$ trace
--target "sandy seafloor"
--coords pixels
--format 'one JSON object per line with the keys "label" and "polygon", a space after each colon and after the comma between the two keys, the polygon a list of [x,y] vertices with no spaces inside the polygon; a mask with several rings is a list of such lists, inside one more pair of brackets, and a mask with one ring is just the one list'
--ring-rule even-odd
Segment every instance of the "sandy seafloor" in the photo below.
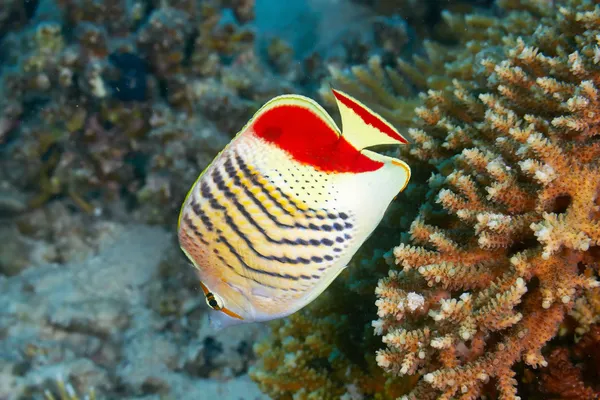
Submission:
{"label": "sandy seafloor", "polygon": [[[192,268],[183,256],[174,237],[176,220],[167,221],[168,228],[130,223],[126,213],[118,213],[122,218],[109,218],[102,215],[86,216],[59,199],[34,210],[27,210],[27,196],[0,183],[0,400],[44,399],[45,390],[58,397],[57,381],[64,381],[82,398],[94,387],[100,399],[149,399],[174,400],[199,399],[268,399],[249,378],[246,371],[255,362],[251,346],[266,335],[267,327],[263,324],[244,325],[229,328],[216,334],[208,327],[205,301]],[[348,15],[340,15],[336,1],[290,1],[266,0],[256,2],[256,21],[259,43],[263,38],[281,37],[292,45],[299,59],[313,49],[336,39]],[[316,13],[307,9],[308,3],[329,6]],[[220,147],[219,136],[211,145]]]}
{"label": "sandy seafloor", "polygon": [[[245,374],[251,355],[251,347],[256,338],[264,334],[265,326],[258,324],[234,327],[216,334],[209,329],[202,293],[183,304],[184,315],[171,318],[162,316],[153,309],[152,302],[157,290],[159,269],[165,254],[173,244],[170,233],[161,228],[139,225],[124,225],[100,222],[92,251],[78,260],[63,264],[38,264],[25,269],[19,276],[0,278],[0,399],[42,398],[42,389],[54,389],[56,379],[63,378],[75,388],[119,388],[124,394],[110,398],[137,399],[268,399]],[[48,249],[41,246],[35,250],[41,255]]]}

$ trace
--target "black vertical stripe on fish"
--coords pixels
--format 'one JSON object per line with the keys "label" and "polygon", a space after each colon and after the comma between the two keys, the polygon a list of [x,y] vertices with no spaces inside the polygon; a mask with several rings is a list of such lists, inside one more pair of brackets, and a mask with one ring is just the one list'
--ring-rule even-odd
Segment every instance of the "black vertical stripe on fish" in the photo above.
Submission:
{"label": "black vertical stripe on fish", "polygon": [[[272,221],[278,226],[285,229],[296,228],[306,229],[306,227],[298,223],[291,225],[283,223],[277,219],[277,217],[271,214],[262,203],[241,181],[241,180],[236,174],[227,172],[229,176],[233,179],[234,184],[239,187],[242,188],[246,196]],[[262,189],[262,186],[258,185],[257,182],[253,182],[257,186]],[[253,178],[254,181],[257,179]]]}
{"label": "black vertical stripe on fish", "polygon": [[213,180],[218,190],[222,192],[226,198],[230,200],[238,211],[245,217],[247,221],[257,229],[269,242],[280,245],[284,244],[296,245],[299,244],[294,241],[284,238],[281,240],[274,239],[267,233],[263,227],[259,225],[251,215],[239,201],[236,194],[231,191],[230,189],[225,186],[223,179],[219,171],[215,169],[212,175]]}
{"label": "black vertical stripe on fish", "polygon": [[[216,173],[211,174],[212,180],[205,180],[200,182],[196,197],[192,196],[189,205],[206,230],[213,232],[216,228],[214,222],[216,218],[224,222],[234,234],[244,241],[250,250],[260,258],[291,265],[300,263],[323,262],[323,260],[333,261],[334,257],[328,254],[320,257],[312,256],[308,259],[303,257],[293,258],[264,255],[255,248],[253,242],[241,230],[228,212],[237,210],[241,215],[260,231],[260,223],[254,219],[237,197],[238,193],[233,193],[225,183],[223,178],[224,174],[219,169],[213,168]],[[225,246],[241,265],[242,271],[238,271],[219,254],[219,261],[235,271],[237,275],[247,277],[242,273],[244,269],[251,272],[277,278],[299,281],[303,280],[308,281],[321,278],[320,274],[302,274],[298,276],[282,272],[265,271],[251,267],[236,250],[225,236],[217,229],[217,236],[212,241]],[[293,240],[286,238],[287,244],[309,245],[318,246],[323,245],[329,247],[333,246],[334,240],[339,243],[345,240],[341,237],[334,237],[329,238],[307,239],[297,238]],[[230,170],[227,174],[233,178],[238,187],[242,188],[248,198],[259,206],[263,205],[245,185],[241,184],[240,178],[244,178],[243,173],[238,171],[239,175],[231,176],[234,171]],[[227,202],[231,202],[236,207],[226,207],[217,200],[221,198],[221,194],[216,197],[212,190],[217,190],[223,195]],[[268,195],[268,192],[255,177],[244,182],[248,184],[255,180],[257,188]],[[198,195],[206,201],[206,205],[217,212],[208,213],[199,200]],[[310,230],[328,232],[332,230],[320,227],[313,223]],[[333,265],[326,265],[318,268],[319,273],[328,270]],[[271,215],[263,206],[264,215]],[[248,276],[247,278],[261,284],[263,283]],[[350,239],[350,235],[344,234],[345,239]],[[333,255],[339,249],[335,247]],[[233,169],[234,162],[230,162]],[[290,228],[298,228],[298,226],[293,226]],[[303,291],[309,287],[303,287]],[[329,218],[332,215],[326,214]]]}
{"label": "black vertical stripe on fish", "polygon": [[256,283],[268,288],[273,289],[284,291],[288,291],[299,292],[299,290],[295,288],[279,287],[270,285],[260,281],[252,277],[240,274],[240,273],[221,256],[217,254],[216,257],[227,267],[231,270],[237,275],[245,279],[249,279]]}
{"label": "black vertical stripe on fish", "polygon": [[[303,229],[307,229],[306,226],[296,222],[294,226],[282,223],[268,211],[262,202],[256,198],[252,192],[247,187],[242,184],[240,179],[235,173],[235,169],[231,158],[227,158],[225,165],[228,161],[232,167],[226,171],[229,176],[237,186],[242,188],[247,196],[276,224],[281,227],[287,228],[291,228],[295,227]],[[260,183],[256,177],[250,170],[248,166],[241,157],[236,152],[235,159],[237,164],[244,176],[257,187],[275,204],[280,205],[272,196],[266,188]],[[280,194],[297,209],[299,213],[305,216],[305,212],[299,208],[291,198],[281,190],[279,190]],[[327,231],[331,230],[331,226],[326,224],[320,226],[312,223],[309,223],[308,228],[312,230],[320,230],[322,229]],[[315,213],[319,212],[311,208],[309,210]],[[352,226],[348,224],[347,228],[351,228]]]}
{"label": "black vertical stripe on fish", "polygon": [[[230,177],[241,186],[246,187],[241,184],[241,179],[234,172],[238,171],[253,184],[260,189],[260,190],[271,202],[288,215],[294,216],[293,212],[288,211],[284,205],[280,203],[280,201],[274,197],[267,188],[262,185],[256,177],[250,170],[242,158],[236,153],[235,158],[238,169],[234,166],[232,158],[227,158],[226,166],[228,162],[232,168],[227,172]],[[303,213],[303,211],[297,207],[293,201],[289,197],[279,190],[280,194],[286,199],[288,203],[293,205],[299,213]]]}
{"label": "black vertical stripe on fish", "polygon": [[[237,163],[241,171],[244,175],[247,178],[257,186],[261,188],[261,190],[271,198],[272,196],[267,189],[263,187],[257,179],[241,156],[236,152],[235,157]],[[275,187],[274,189],[283,197],[300,213],[306,216],[306,211],[309,211],[313,213],[317,213],[317,210],[309,207],[305,210],[299,207],[294,199],[293,199],[279,188]]]}
{"label": "black vertical stripe on fish", "polygon": [[[223,211],[223,217],[225,222],[246,244],[257,256],[266,260],[279,262],[279,263],[296,265],[300,263],[305,264],[309,264],[311,260],[301,257],[291,258],[286,256],[280,257],[273,255],[266,255],[257,250],[251,240],[242,232],[228,212],[227,207],[220,204],[212,193],[210,188],[204,180],[201,193],[204,198],[208,200],[211,207],[216,210]],[[222,239],[221,235],[220,239]]]}
{"label": "black vertical stripe on fish", "polygon": [[236,194],[231,191],[225,184],[222,176],[219,170],[215,168],[211,176],[217,188],[235,207],[245,218],[248,222],[256,228],[269,242],[280,245],[284,244],[291,245],[304,245],[319,246],[322,244],[329,246],[333,244],[333,242],[327,238],[323,238],[319,240],[311,240],[307,241],[300,239],[291,240],[291,239],[285,237],[280,240],[272,238],[263,227],[258,224],[258,223],[239,201]]}
{"label": "black vertical stripe on fish", "polygon": [[254,268],[247,264],[243,258],[227,240],[223,235],[219,237],[221,241],[238,260],[246,270],[259,274],[293,281],[306,280],[318,279],[321,277],[318,275],[309,275],[301,274],[297,276],[292,275],[288,274],[282,274],[275,272],[267,271],[260,269]]}
{"label": "black vertical stripe on fish", "polygon": [[[255,176],[250,170],[248,166],[241,156],[236,152],[234,156],[237,164],[244,176],[257,186],[273,201],[278,204],[280,203],[275,199],[272,196],[258,181]],[[280,194],[299,212],[302,213],[305,211],[300,208],[297,205],[292,199],[280,190],[279,189]]]}
{"label": "black vertical stripe on fish", "polygon": [[189,217],[188,215],[184,215],[183,219],[185,224],[190,228],[193,233],[204,245],[208,245],[210,243],[209,242],[205,240],[203,235],[193,223],[193,222]]}
{"label": "black vertical stripe on fish", "polygon": [[226,210],[226,207],[222,206],[215,198],[212,193],[205,179],[201,184],[201,196],[208,201],[211,207],[217,210],[221,211]]}
{"label": "black vertical stripe on fish", "polygon": [[[258,183],[258,182],[251,174],[253,183],[260,188],[263,193],[281,210],[288,215],[293,217],[294,215],[289,211],[275,198],[271,194],[268,190]],[[227,158],[224,164],[225,170],[228,176],[238,183],[238,186],[241,186],[240,178],[236,174],[237,170],[234,165],[231,157],[227,157]],[[243,175],[248,176],[247,173]]]}
{"label": "black vertical stripe on fish", "polygon": [[208,217],[201,208],[201,207],[192,196],[191,202],[190,204],[193,211],[200,219],[205,226],[209,232],[212,232],[214,227],[212,223]]}
{"label": "black vertical stripe on fish", "polygon": [[[192,198],[190,205],[196,215],[200,217],[200,221],[202,222],[206,229],[215,230],[214,225],[210,220],[205,212],[195,198]],[[260,271],[249,266],[237,252],[233,248],[219,230],[217,230],[218,237],[214,240],[218,243],[224,243],[245,268],[255,272]],[[224,211],[226,208],[218,203],[215,199],[208,185],[204,185],[200,193],[208,200],[211,207],[217,210]],[[229,215],[225,215],[226,222],[243,240],[246,239],[249,246],[258,256],[266,257],[255,250],[251,243],[248,239],[237,227]],[[283,258],[271,256],[266,256],[270,259],[284,263],[293,264],[298,261],[287,257]],[[271,276],[290,277],[293,275],[285,274],[283,275],[268,271],[262,271],[262,273]],[[309,276],[302,274],[298,278],[307,279],[319,279],[321,276],[314,274]],[[323,258],[314,256],[310,260],[318,262],[322,262]],[[326,256],[325,259],[334,259],[330,256]],[[324,239],[325,243],[329,244],[328,239]],[[325,269],[319,267],[319,271],[324,271]],[[305,258],[301,260],[305,263]],[[320,243],[315,240],[315,243]]]}

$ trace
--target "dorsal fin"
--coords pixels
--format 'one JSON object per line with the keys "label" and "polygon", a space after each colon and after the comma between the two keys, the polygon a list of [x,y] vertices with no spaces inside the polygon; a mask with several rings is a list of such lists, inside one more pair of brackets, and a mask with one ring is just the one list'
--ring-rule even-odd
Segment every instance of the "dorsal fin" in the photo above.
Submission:
{"label": "dorsal fin", "polygon": [[373,160],[363,154],[342,136],[339,129],[329,114],[316,102],[306,97],[298,95],[283,95],[275,98],[264,105],[252,118],[244,130],[276,146],[290,155],[293,159],[302,164],[309,165],[321,171],[334,172],[347,172],[356,173],[376,170],[384,164]]}
{"label": "dorsal fin", "polygon": [[240,132],[245,131],[247,127],[257,120],[263,115],[272,109],[284,106],[293,106],[308,110],[314,114],[326,124],[337,136],[341,136],[341,131],[333,119],[325,109],[315,101],[313,99],[300,95],[286,94],[277,96],[267,102],[258,110]]}
{"label": "dorsal fin", "polygon": [[338,106],[342,122],[342,136],[357,149],[361,150],[368,147],[385,144],[407,144],[408,142],[394,127],[379,115],[360,102],[349,95],[338,90],[332,89],[334,95]]}

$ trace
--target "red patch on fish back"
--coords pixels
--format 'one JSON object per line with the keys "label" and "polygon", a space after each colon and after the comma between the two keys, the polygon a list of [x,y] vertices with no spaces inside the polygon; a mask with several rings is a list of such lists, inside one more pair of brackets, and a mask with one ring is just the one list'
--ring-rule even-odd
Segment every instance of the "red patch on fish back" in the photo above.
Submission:
{"label": "red patch on fish back", "polygon": [[357,173],[377,170],[384,164],[373,160],[361,153],[327,124],[323,119],[309,109],[294,105],[282,105],[268,110],[261,114],[253,123],[250,128],[257,136],[270,143],[276,144],[280,148],[290,154],[293,158],[301,163],[310,165],[319,170],[327,172],[346,172]]}
{"label": "red patch on fish back", "polygon": [[334,96],[343,104],[359,116],[365,123],[374,127],[388,136],[404,144],[408,144],[408,141],[391,128],[378,117],[370,112],[369,110],[364,108],[361,104],[357,103],[340,92],[333,90]]}

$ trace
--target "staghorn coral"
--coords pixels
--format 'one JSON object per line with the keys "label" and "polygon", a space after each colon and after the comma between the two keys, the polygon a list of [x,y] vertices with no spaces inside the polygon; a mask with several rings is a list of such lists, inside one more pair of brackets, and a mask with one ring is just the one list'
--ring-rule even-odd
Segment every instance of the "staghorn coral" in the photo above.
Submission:
{"label": "staghorn coral", "polygon": [[358,65],[351,68],[351,73],[344,72],[335,65],[329,65],[328,70],[330,78],[323,81],[319,93],[325,103],[331,107],[335,104],[335,98],[331,94],[330,85],[350,93],[368,103],[377,112],[398,127],[409,126],[414,116],[413,109],[419,104],[418,99],[414,98],[413,88],[409,86],[405,79],[394,69],[384,66],[380,56],[372,56],[366,65]]}
{"label": "staghorn coral", "polygon": [[353,3],[371,9],[378,14],[388,15],[398,14],[411,25],[420,36],[429,36],[438,41],[448,41],[446,21],[443,20],[442,15],[444,11],[462,12],[471,11],[476,7],[485,7],[490,5],[493,1],[485,0],[457,0],[435,1],[405,0],[400,0],[392,2],[384,0],[349,0]]}
{"label": "staghorn coral", "polygon": [[587,1],[572,0],[556,3],[558,12],[550,14],[538,1],[506,1],[501,3],[510,14],[527,15],[538,21],[531,36],[509,35],[503,39],[503,57],[489,57],[481,50],[481,70],[467,85],[456,79],[442,90],[429,90],[417,112],[417,126],[409,131],[416,143],[410,154],[436,165],[438,172],[430,180],[430,192],[410,230],[411,239],[393,249],[396,263],[403,269],[393,270],[377,286],[378,319],[372,323],[388,349],[378,351],[377,362],[389,373],[422,377],[407,398],[417,399],[477,398],[492,384],[502,399],[517,398],[515,372],[510,368],[520,360],[533,367],[548,365],[542,351],[569,313],[577,322],[582,333],[597,319],[599,220],[600,192],[597,127],[600,74],[597,36],[600,32],[600,8]]}
{"label": "staghorn coral", "polygon": [[397,126],[412,126],[412,121],[415,115],[414,110],[423,100],[416,94],[430,90],[442,91],[452,87],[454,81],[466,88],[472,89],[473,84],[484,86],[487,79],[487,72],[481,61],[485,59],[500,61],[503,57],[504,38],[509,35],[529,37],[533,34],[540,22],[540,18],[552,15],[553,9],[543,0],[533,1],[499,2],[504,8],[502,18],[495,17],[489,10],[474,14],[444,9],[439,16],[446,26],[444,35],[449,43],[445,43],[426,37],[419,45],[419,49],[407,57],[402,53],[392,54],[392,59],[378,54],[372,55],[366,63],[346,68],[334,62],[328,62],[329,78],[322,82],[320,95],[327,104],[333,106],[335,101],[329,90],[329,84],[359,96]]}

